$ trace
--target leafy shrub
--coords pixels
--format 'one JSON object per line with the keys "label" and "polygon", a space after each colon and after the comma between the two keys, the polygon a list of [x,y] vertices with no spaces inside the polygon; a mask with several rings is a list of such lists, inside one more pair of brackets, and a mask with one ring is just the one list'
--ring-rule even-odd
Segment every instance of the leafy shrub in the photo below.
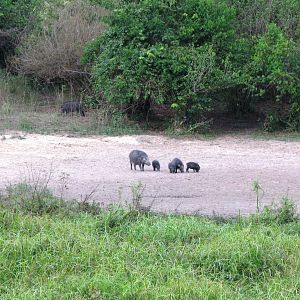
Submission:
{"label": "leafy shrub", "polygon": [[292,72],[289,62],[290,54],[292,53],[295,46],[293,42],[285,36],[279,28],[274,24],[270,24],[266,33],[258,39],[255,49],[251,66],[252,77],[258,94],[263,97],[268,92],[269,94],[273,92],[275,100],[281,100],[284,95],[293,95],[296,93],[298,81]]}
{"label": "leafy shrub", "polygon": [[32,15],[36,8],[43,1],[39,0],[21,0],[17,1],[11,0],[0,0],[0,29],[21,28],[27,25],[31,15]]}
{"label": "leafy shrub", "polygon": [[[254,105],[257,109],[261,103],[266,102],[272,103],[270,109],[264,112],[265,117],[264,128],[268,131],[272,131],[286,127],[293,127],[297,129],[300,111],[298,108],[300,86],[298,61],[300,56],[297,50],[296,43],[290,38],[275,24],[270,23],[266,28],[266,32],[254,39],[252,43],[252,51],[244,52],[243,44],[239,43],[233,53],[237,53],[239,57],[244,57],[242,53],[247,54],[244,60],[244,65],[235,65],[238,71],[243,73],[241,85],[250,97],[248,97],[249,101],[254,100]],[[292,124],[291,120],[295,121]]]}
{"label": "leafy shrub", "polygon": [[269,132],[273,132],[277,130],[281,129],[284,127],[283,123],[278,114],[279,113],[274,112],[272,113],[268,113],[264,121],[264,122],[263,126],[265,131]]}
{"label": "leafy shrub", "polygon": [[114,11],[108,20],[109,30],[87,46],[83,58],[84,62],[93,64],[93,77],[94,87],[97,92],[102,91],[105,99],[109,102],[129,107],[136,111],[141,111],[146,115],[154,102],[158,104],[164,103],[168,104],[180,114],[189,109],[197,113],[207,110],[210,106],[207,95],[211,90],[215,91],[224,74],[224,65],[222,58],[234,33],[232,21],[234,15],[234,11],[221,2],[209,1],[187,1],[175,2],[153,0],[136,2],[130,1]]}

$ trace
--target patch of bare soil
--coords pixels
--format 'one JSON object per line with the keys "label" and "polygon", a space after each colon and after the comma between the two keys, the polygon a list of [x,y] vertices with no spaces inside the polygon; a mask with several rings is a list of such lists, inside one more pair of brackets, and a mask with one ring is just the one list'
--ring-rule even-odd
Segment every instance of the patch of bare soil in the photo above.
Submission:
{"label": "patch of bare soil", "polygon": [[[82,138],[63,136],[52,136],[32,134],[22,135],[18,138],[13,138],[7,134],[5,139],[0,137],[0,188],[4,188],[6,184],[19,182],[23,178],[33,174],[36,178],[40,172],[53,172],[49,185],[54,193],[67,199],[78,198],[84,198],[96,188],[95,192],[92,196],[92,200],[107,203],[130,201],[132,195],[131,186],[141,181],[145,188],[143,194],[143,200],[146,205],[153,202],[151,209],[166,212],[197,212],[201,214],[211,214],[215,213],[225,215],[247,214],[256,211],[256,196],[252,189],[252,182],[257,179],[264,190],[261,200],[263,205],[280,200],[282,196],[287,195],[299,204],[300,194],[300,142],[267,141],[255,140],[245,136],[234,137],[226,136],[212,140],[180,140],[159,136],[148,136],[98,137]],[[128,156],[129,152],[134,149],[139,149],[147,152],[151,160],[158,159],[161,164],[161,172],[153,172],[151,167],[145,167],[145,172],[131,171]],[[182,159],[184,163],[194,161],[200,163],[201,169],[199,173],[186,173],[170,174],[167,165],[175,157]]]}

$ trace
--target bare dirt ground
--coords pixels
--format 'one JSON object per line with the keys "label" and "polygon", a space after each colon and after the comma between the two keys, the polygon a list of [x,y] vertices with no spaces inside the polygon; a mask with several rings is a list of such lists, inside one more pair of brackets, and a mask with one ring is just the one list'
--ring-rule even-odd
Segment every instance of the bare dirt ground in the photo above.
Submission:
{"label": "bare dirt ground", "polygon": [[[261,200],[263,205],[279,200],[286,195],[295,200],[299,208],[300,194],[300,142],[266,141],[253,139],[246,136],[225,136],[211,140],[199,140],[175,139],[159,136],[90,137],[88,138],[27,134],[25,139],[11,138],[8,134],[5,139],[0,140],[0,188],[4,188],[7,184],[19,182],[30,173],[38,174],[44,172],[52,174],[49,186],[56,195],[61,195],[66,199],[81,199],[97,188],[91,199],[106,204],[114,202],[123,202],[132,198],[131,186],[141,181],[145,188],[143,194],[143,201],[145,205],[153,202],[151,209],[166,212],[197,212],[201,214],[215,214],[227,215],[246,214],[256,211],[256,196],[252,189],[252,182],[257,179],[264,190]],[[140,149],[147,152],[151,160],[158,159],[161,164],[161,172],[153,172],[151,167],[145,167],[145,172],[131,171],[129,163],[128,154],[132,149]],[[201,169],[199,173],[188,173],[170,174],[167,168],[168,162],[175,157],[180,157],[184,163],[191,161],[199,162]],[[67,187],[62,189],[64,176]]]}

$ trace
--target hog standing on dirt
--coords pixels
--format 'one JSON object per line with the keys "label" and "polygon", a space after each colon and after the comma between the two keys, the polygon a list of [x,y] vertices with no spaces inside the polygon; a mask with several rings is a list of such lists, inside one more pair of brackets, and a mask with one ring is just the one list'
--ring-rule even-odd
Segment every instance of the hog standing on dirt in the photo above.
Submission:
{"label": "hog standing on dirt", "polygon": [[189,162],[185,165],[187,166],[186,171],[187,172],[189,172],[189,169],[191,169],[195,172],[199,172],[200,168],[199,164],[194,162]]}
{"label": "hog standing on dirt", "polygon": [[151,164],[149,160],[148,156],[144,151],[138,150],[134,150],[130,152],[129,156],[131,168],[132,171],[132,163],[134,166],[134,170],[136,170],[136,165],[139,165],[141,171],[144,171],[144,165],[150,166]]}
{"label": "hog standing on dirt", "polygon": [[168,165],[168,167],[170,171],[170,173],[177,173],[178,168],[181,172],[182,174],[184,171],[184,166],[181,160],[177,158],[174,158]]}
{"label": "hog standing on dirt", "polygon": [[155,171],[157,171],[155,170],[160,171],[160,164],[158,160],[153,160],[152,163],[153,170]]}
{"label": "hog standing on dirt", "polygon": [[65,114],[71,113],[75,112],[80,113],[81,116],[85,116],[85,113],[82,104],[78,101],[70,101],[63,103],[63,105],[61,107],[61,112]]}

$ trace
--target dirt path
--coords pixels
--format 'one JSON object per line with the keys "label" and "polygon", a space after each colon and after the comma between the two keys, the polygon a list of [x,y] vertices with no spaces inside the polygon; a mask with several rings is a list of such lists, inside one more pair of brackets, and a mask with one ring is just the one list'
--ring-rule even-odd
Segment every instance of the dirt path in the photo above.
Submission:
{"label": "dirt path", "polygon": [[[179,140],[158,136],[139,136],[82,138],[28,134],[25,139],[12,139],[8,137],[0,142],[0,189],[9,183],[18,182],[32,169],[35,176],[43,171],[48,172],[52,169],[53,173],[50,183],[51,189],[57,194],[61,193],[61,178],[67,173],[67,188],[63,192],[63,197],[68,199],[73,198],[79,199],[90,193],[98,185],[92,199],[105,203],[124,201],[131,199],[131,186],[140,181],[146,186],[142,197],[146,205],[154,200],[153,209],[161,211],[173,211],[188,212],[197,211],[203,214],[210,214],[214,212],[222,215],[245,214],[256,211],[255,195],[252,189],[252,181],[257,179],[265,191],[261,203],[266,204],[274,200],[278,201],[282,196],[287,195],[300,203],[300,142],[265,141],[255,140],[245,137],[231,137],[227,136],[211,140]],[[161,172],[153,172],[149,166],[144,172],[130,170],[128,155],[132,149],[140,149],[146,151],[151,159],[158,159],[161,164]],[[201,166],[200,173],[169,174],[166,164],[175,157],[180,157],[184,162],[197,161]]]}

